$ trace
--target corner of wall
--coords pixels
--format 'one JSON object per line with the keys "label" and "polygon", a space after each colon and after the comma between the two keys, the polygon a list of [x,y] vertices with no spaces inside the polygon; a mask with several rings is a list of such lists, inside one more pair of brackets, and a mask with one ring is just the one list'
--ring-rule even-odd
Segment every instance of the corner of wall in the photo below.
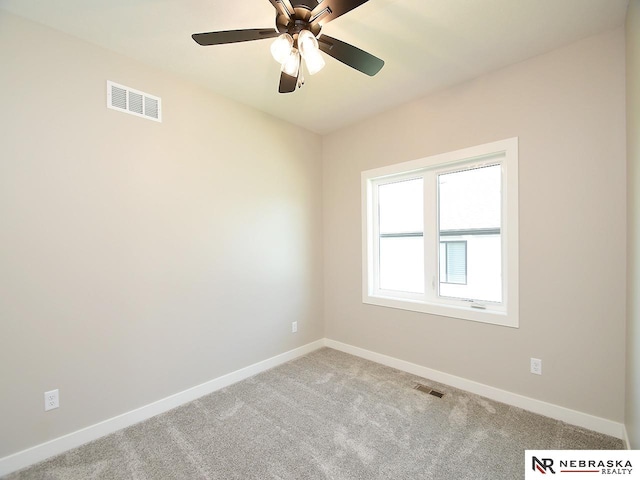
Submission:
{"label": "corner of wall", "polygon": [[640,141],[638,134],[640,127],[640,0],[630,0],[627,12],[626,25],[626,60],[627,152],[627,304],[626,356],[626,367],[625,424],[628,448],[640,449],[640,279]]}

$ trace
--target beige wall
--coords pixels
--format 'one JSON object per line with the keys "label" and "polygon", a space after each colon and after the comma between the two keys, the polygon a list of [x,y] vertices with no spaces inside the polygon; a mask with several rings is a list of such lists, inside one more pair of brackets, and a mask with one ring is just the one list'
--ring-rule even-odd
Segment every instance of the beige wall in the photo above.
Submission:
{"label": "beige wall", "polygon": [[627,354],[626,407],[625,423],[631,447],[640,450],[640,0],[631,0],[628,8],[626,28],[627,66],[627,153],[628,209],[627,213],[628,223],[628,242],[627,246],[628,260],[627,313]]}
{"label": "beige wall", "polygon": [[[269,357],[322,338],[322,222],[320,137],[235,103],[156,70],[3,12],[0,16],[0,226],[0,457],[134,409]],[[107,79],[162,97],[164,120],[161,124],[106,109]],[[47,413],[43,412],[43,391],[59,387],[61,408]],[[291,321],[299,321],[299,333],[291,334]]]}
{"label": "beige wall", "polygon": [[[625,189],[625,66],[623,29],[618,29],[512,66],[411,103],[323,138],[325,286],[325,330],[328,338],[565,407],[620,422],[624,415],[626,194]],[[360,174],[363,170],[499,140],[519,136],[520,248],[520,329],[516,329],[361,304],[361,241]],[[543,359],[543,376],[529,374],[529,357]]]}

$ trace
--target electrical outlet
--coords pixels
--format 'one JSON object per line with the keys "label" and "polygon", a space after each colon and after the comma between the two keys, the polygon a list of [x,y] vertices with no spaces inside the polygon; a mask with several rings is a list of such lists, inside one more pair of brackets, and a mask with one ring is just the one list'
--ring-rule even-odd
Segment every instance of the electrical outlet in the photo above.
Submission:
{"label": "electrical outlet", "polygon": [[54,390],[50,391],[44,393],[44,402],[45,412],[59,407],[59,389]]}
{"label": "electrical outlet", "polygon": [[298,328],[297,321],[293,321],[295,322],[292,322],[291,329],[292,333],[296,333]]}
{"label": "electrical outlet", "polygon": [[530,361],[531,361],[530,366],[530,370],[532,374],[542,375],[542,361],[541,359],[531,358]]}

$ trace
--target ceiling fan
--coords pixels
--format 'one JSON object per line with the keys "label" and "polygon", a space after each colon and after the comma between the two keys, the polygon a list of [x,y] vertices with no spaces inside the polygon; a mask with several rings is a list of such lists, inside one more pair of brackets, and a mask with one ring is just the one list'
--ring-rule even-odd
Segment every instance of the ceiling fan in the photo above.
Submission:
{"label": "ceiling fan", "polygon": [[290,93],[304,84],[301,59],[305,64],[311,76],[321,70],[325,63],[320,51],[357,70],[370,76],[377,74],[384,65],[384,61],[356,47],[326,35],[321,35],[321,29],[325,24],[367,2],[369,0],[269,0],[276,11],[276,28],[232,30],[193,34],[192,38],[199,44],[204,46],[225,44],[257,40],[277,37],[271,47],[271,53],[281,65],[281,74],[279,86],[279,93]]}

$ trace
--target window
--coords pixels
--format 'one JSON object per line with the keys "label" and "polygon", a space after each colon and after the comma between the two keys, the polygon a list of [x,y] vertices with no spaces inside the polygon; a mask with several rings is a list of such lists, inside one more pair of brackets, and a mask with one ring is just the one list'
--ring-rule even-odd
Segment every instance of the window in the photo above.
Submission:
{"label": "window", "polygon": [[518,249],[517,138],[362,172],[363,210],[363,302],[378,305],[515,327],[518,326]]}

